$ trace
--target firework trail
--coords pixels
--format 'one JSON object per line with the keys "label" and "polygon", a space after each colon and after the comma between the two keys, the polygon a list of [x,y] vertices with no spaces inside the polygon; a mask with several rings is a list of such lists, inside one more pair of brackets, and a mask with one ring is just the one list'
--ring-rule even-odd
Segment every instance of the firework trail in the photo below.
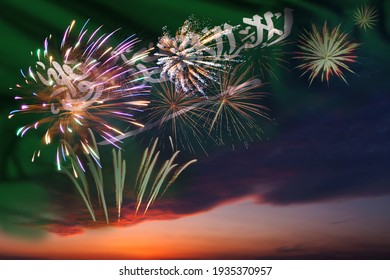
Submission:
{"label": "firework trail", "polygon": [[216,81],[218,72],[222,70],[224,65],[223,63],[224,59],[215,55],[215,50],[216,40],[219,40],[222,36],[232,32],[228,30],[214,32],[209,30],[205,30],[195,33],[192,22],[188,19],[179,29],[174,37],[166,31],[157,43],[158,51],[155,55],[158,56],[157,64],[162,66],[161,77],[167,78],[174,83],[177,90],[181,90],[186,94],[192,94],[198,92],[204,95],[204,89],[210,81]]}
{"label": "firework trail", "polygon": [[[170,159],[166,160],[160,169],[157,164],[160,153],[161,152],[156,150],[158,139],[156,139],[151,147],[146,148],[143,155],[136,180],[135,186],[136,186],[137,195],[136,214],[137,214],[143,201],[148,189],[150,189],[144,212],[144,215],[156,199],[159,194],[163,195],[166,191],[176,180],[183,171],[190,165],[196,162],[196,159],[190,161],[180,166],[174,162],[180,151],[174,152]],[[175,173],[171,174],[175,169]]]}
{"label": "firework trail", "polygon": [[378,15],[377,11],[374,6],[373,6],[366,4],[357,8],[354,12],[353,18],[356,26],[361,29],[363,29],[366,31],[373,28],[377,20]]}
{"label": "firework trail", "polygon": [[83,165],[79,161],[78,157],[75,152],[69,144],[65,140],[61,140],[63,146],[66,150],[66,156],[63,161],[70,163],[71,167],[68,167],[66,164],[60,171],[68,176],[78,191],[86,206],[90,214],[93,221],[96,222],[96,218],[95,214],[90,197],[90,193],[87,180],[85,174],[84,175],[85,170]]}
{"label": "firework trail", "polygon": [[116,200],[116,204],[118,215],[118,221],[120,221],[122,203],[123,199],[123,195],[124,187],[126,172],[126,161],[122,159],[122,155],[120,150],[119,149],[117,153],[114,148],[112,151],[113,156],[114,170],[115,178]]}
{"label": "firework trail", "polygon": [[96,162],[93,158],[92,154],[96,155],[93,157],[99,157],[99,153],[93,132],[89,128],[88,131],[92,140],[91,147],[91,152],[82,156],[88,162],[85,166],[79,156],[69,143],[64,140],[60,140],[60,144],[64,151],[64,156],[60,158],[61,172],[67,175],[71,180],[80,194],[90,214],[93,221],[96,222],[96,216],[94,210],[87,179],[86,174],[88,169],[91,173],[95,183],[100,206],[103,208],[104,213],[107,225],[109,222],[108,210],[106,202],[103,185],[103,176],[102,169],[99,162]]}
{"label": "firework trail", "polygon": [[196,147],[200,147],[206,154],[203,144],[207,134],[204,130],[205,121],[207,120],[204,116],[204,105],[207,98],[194,96],[187,96],[182,89],[175,89],[175,85],[168,81],[160,84],[160,88],[155,88],[150,95],[150,105],[145,111],[145,129],[152,129],[157,124],[161,141],[165,143],[172,134],[175,150],[177,149],[177,145],[193,153],[197,150]]}
{"label": "firework trail", "polygon": [[[29,67],[27,74],[22,71],[26,85],[16,85],[22,94],[14,98],[23,102],[20,109],[10,112],[9,118],[20,113],[28,114],[37,119],[33,122],[18,129],[17,134],[23,137],[27,131],[34,129],[39,130],[41,126],[45,127],[43,140],[44,144],[50,144],[55,137],[70,144],[78,156],[82,153],[90,154],[99,166],[100,158],[91,146],[92,141],[88,129],[117,146],[112,140],[124,133],[119,128],[112,126],[111,122],[120,121],[138,126],[143,126],[134,118],[134,113],[147,106],[148,102],[143,100],[141,96],[148,92],[148,87],[142,84],[143,73],[125,65],[117,65],[119,56],[126,51],[135,47],[138,41],[135,37],[131,36],[116,46],[107,44],[117,30],[108,34],[100,34],[102,26],[92,32],[88,31],[86,22],[76,38],[70,35],[75,24],[74,20],[71,25],[66,29],[59,49],[48,46],[52,36],[45,39],[44,48],[36,51],[37,62],[34,67]],[[56,161],[58,170],[60,170],[60,156],[65,157],[65,148],[61,141],[57,149]],[[38,151],[33,154],[33,160],[41,153]],[[141,53],[137,58],[141,58],[148,53]]]}
{"label": "firework trail", "polygon": [[342,33],[340,30],[340,25],[330,31],[325,22],[321,34],[313,23],[311,32],[305,31],[305,33],[300,36],[298,47],[301,51],[297,53],[296,59],[300,59],[302,62],[297,68],[304,71],[301,76],[310,73],[309,79],[310,85],[317,76],[321,75],[321,81],[326,80],[329,84],[329,80],[332,75],[338,76],[347,84],[343,71],[344,70],[354,73],[346,63],[352,63],[356,61],[357,56],[353,54],[359,44],[349,42],[346,34]]}
{"label": "firework trail", "polygon": [[[243,143],[247,147],[249,141],[253,141],[252,135],[256,135],[257,138],[260,138],[261,129],[256,123],[256,116],[268,119],[266,112],[268,109],[259,103],[267,95],[263,92],[258,91],[263,85],[260,79],[252,76],[248,78],[252,67],[248,67],[242,64],[228,67],[226,72],[222,74],[219,79],[219,85],[218,94],[208,100],[206,105],[207,109],[207,118],[210,120],[209,133],[215,132],[222,145],[225,142],[226,134],[232,139]],[[244,67],[246,69],[241,71]]]}

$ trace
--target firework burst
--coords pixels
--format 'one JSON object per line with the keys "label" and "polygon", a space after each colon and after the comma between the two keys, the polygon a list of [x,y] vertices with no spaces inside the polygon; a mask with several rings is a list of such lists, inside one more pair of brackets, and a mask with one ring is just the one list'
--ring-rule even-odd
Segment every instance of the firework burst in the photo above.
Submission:
{"label": "firework burst", "polygon": [[322,33],[318,31],[315,25],[312,25],[312,32],[305,31],[305,33],[300,36],[298,47],[301,50],[295,58],[304,61],[297,68],[304,71],[302,76],[309,72],[310,74],[309,79],[310,85],[317,76],[321,75],[321,81],[326,80],[328,83],[331,76],[335,75],[342,79],[346,84],[347,82],[344,75],[343,70],[354,73],[346,63],[352,63],[356,61],[357,56],[353,54],[359,44],[348,42],[347,34],[340,32],[340,25],[330,31],[325,23],[322,30]]}
{"label": "firework burst", "polygon": [[288,63],[288,61],[284,59],[285,52],[283,51],[283,47],[289,43],[282,42],[284,43],[276,44],[271,46],[259,48],[257,51],[257,56],[259,57],[258,61],[260,74],[260,78],[264,80],[264,79],[268,80],[271,78],[278,80],[278,72],[280,68],[289,69],[284,65]]}
{"label": "firework burst", "polygon": [[[140,83],[143,78],[143,73],[125,65],[118,65],[119,56],[126,51],[134,47],[138,41],[135,37],[131,36],[116,46],[108,45],[108,41],[117,30],[109,34],[100,34],[102,26],[92,32],[88,32],[87,22],[75,38],[70,35],[75,23],[74,20],[71,25],[66,29],[59,49],[50,47],[51,36],[44,40],[44,50],[38,49],[36,53],[37,62],[34,66],[29,68],[26,74],[22,71],[26,84],[16,86],[23,94],[14,98],[23,102],[20,109],[10,112],[9,118],[19,113],[29,114],[33,117],[38,116],[33,123],[21,127],[16,133],[22,137],[29,130],[45,127],[43,140],[44,144],[50,144],[55,137],[70,144],[77,154],[81,151],[87,154],[91,154],[95,161],[100,162],[97,154],[91,146],[89,129],[116,146],[112,140],[123,134],[119,128],[111,125],[111,121],[120,121],[138,126],[142,126],[133,116],[134,112],[142,110],[148,103],[139,97],[147,92],[148,88]],[[60,171],[60,154],[65,158],[65,147],[61,140],[57,150],[57,164]],[[141,53],[138,58],[142,58],[147,53]],[[40,152],[33,154],[33,160]]]}
{"label": "firework burst", "polygon": [[230,32],[229,30],[215,32],[207,31],[195,32],[190,21],[188,19],[172,38],[169,33],[165,32],[158,42],[157,46],[159,50],[155,55],[158,56],[157,64],[162,66],[161,77],[167,78],[175,84],[176,88],[182,90],[185,94],[199,92],[204,95],[204,89],[208,82],[216,80],[219,72],[225,64],[221,63],[223,59],[213,54],[216,40]]}
{"label": "firework burst", "polygon": [[355,24],[358,28],[366,30],[371,29],[374,27],[375,23],[377,20],[378,15],[377,11],[374,6],[372,6],[367,4],[359,7],[355,10],[353,16]]}
{"label": "firework burst", "polygon": [[180,89],[177,90],[171,82],[160,83],[160,87],[153,90],[150,96],[150,106],[146,109],[145,114],[147,119],[145,127],[151,128],[158,127],[160,136],[161,143],[170,143],[174,150],[179,146],[184,149],[188,150],[193,153],[197,150],[195,146],[199,147],[206,153],[203,146],[206,135],[204,129],[205,122],[203,105],[205,104],[206,98],[194,96],[189,97]]}
{"label": "firework burst", "polygon": [[262,85],[261,81],[255,77],[247,78],[251,71],[251,67],[247,67],[243,72],[243,65],[227,68],[227,71],[222,74],[219,79],[219,87],[217,95],[209,98],[207,106],[208,110],[207,117],[210,121],[209,132],[215,131],[219,140],[223,145],[227,134],[232,140],[237,140],[243,143],[247,147],[249,141],[253,141],[253,136],[260,138],[261,128],[257,125],[255,117],[268,118],[266,112],[267,108],[259,103],[267,95],[263,92],[258,92]]}

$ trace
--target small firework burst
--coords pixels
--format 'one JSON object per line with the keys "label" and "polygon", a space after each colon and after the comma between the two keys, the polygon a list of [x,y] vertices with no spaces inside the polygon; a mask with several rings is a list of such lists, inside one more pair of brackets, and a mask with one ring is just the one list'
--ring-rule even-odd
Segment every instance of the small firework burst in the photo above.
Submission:
{"label": "small firework burst", "polygon": [[204,151],[203,145],[205,137],[204,128],[204,122],[205,122],[203,105],[205,104],[206,98],[194,96],[189,97],[180,89],[175,89],[174,84],[168,81],[160,84],[160,88],[153,90],[150,96],[150,105],[144,113],[147,119],[145,127],[153,127],[158,126],[162,141],[168,142],[168,137],[171,141],[170,135],[173,139],[171,144],[175,150],[177,144],[184,149],[188,149],[190,152],[195,153],[196,148],[194,147],[195,143]]}
{"label": "small firework burst", "polygon": [[[149,89],[140,83],[143,78],[142,73],[126,65],[118,65],[119,57],[122,53],[135,46],[138,41],[133,35],[115,46],[108,45],[108,41],[116,31],[109,34],[98,35],[102,26],[92,32],[88,32],[85,24],[76,38],[70,36],[75,21],[66,29],[59,49],[48,46],[52,36],[45,39],[43,50],[38,49],[36,53],[37,61],[34,67],[29,67],[27,75],[22,71],[26,85],[16,87],[23,93],[15,98],[23,102],[20,109],[10,112],[9,118],[19,113],[29,114],[33,117],[38,116],[33,123],[21,127],[16,133],[22,137],[27,131],[45,126],[43,143],[50,144],[55,137],[70,144],[75,151],[91,154],[98,163],[99,159],[91,146],[89,129],[101,137],[110,141],[115,145],[111,139],[123,134],[119,128],[111,125],[110,121],[120,121],[139,126],[143,126],[133,117],[134,112],[142,110],[148,104],[140,96],[145,94]],[[61,140],[57,150],[57,159],[58,169],[60,169],[60,155],[66,150]],[[38,153],[33,154],[33,160]]]}
{"label": "small firework burst", "polygon": [[161,77],[167,78],[174,83],[177,89],[181,89],[185,94],[199,92],[204,95],[204,89],[208,82],[216,80],[218,73],[223,67],[222,58],[218,57],[214,54],[215,41],[230,31],[228,30],[216,32],[208,31],[195,32],[191,23],[188,19],[179,29],[173,38],[169,33],[165,32],[158,42],[157,46],[159,50],[155,55],[159,57],[157,63],[162,66]]}
{"label": "small firework burst", "polygon": [[354,73],[346,63],[352,63],[356,61],[357,56],[353,54],[359,44],[348,42],[347,34],[340,32],[340,25],[330,31],[325,22],[321,34],[313,23],[311,32],[305,31],[305,33],[300,36],[298,47],[301,50],[295,58],[304,61],[297,68],[304,71],[301,76],[310,73],[309,79],[311,84],[315,78],[321,74],[321,81],[326,80],[328,83],[331,76],[335,75],[342,79],[347,84],[343,71],[344,70]]}
{"label": "small firework burst", "polygon": [[256,122],[256,117],[268,118],[266,112],[269,109],[258,103],[267,95],[263,92],[258,92],[262,85],[260,80],[252,76],[248,79],[248,75],[251,71],[251,67],[246,67],[246,70],[240,71],[244,68],[243,64],[232,67],[228,67],[226,72],[220,75],[219,87],[218,94],[209,98],[207,108],[208,109],[207,118],[211,120],[209,129],[210,133],[214,130],[221,144],[225,144],[226,135],[233,140],[233,144],[237,140],[242,143],[247,147],[249,141],[253,141],[254,136],[260,138],[261,129]]}
{"label": "small firework burst", "polygon": [[259,57],[258,61],[260,74],[260,78],[264,80],[265,79],[269,80],[269,77],[278,80],[277,72],[280,68],[289,69],[284,65],[289,62],[283,58],[285,53],[282,47],[290,43],[283,42],[283,43],[273,45],[266,47],[262,47],[257,50],[257,56]]}
{"label": "small firework burst", "polygon": [[366,4],[359,7],[354,11],[354,16],[353,14],[355,24],[358,28],[366,30],[371,29],[374,27],[375,23],[377,20],[378,15],[377,11],[374,6],[373,6]]}

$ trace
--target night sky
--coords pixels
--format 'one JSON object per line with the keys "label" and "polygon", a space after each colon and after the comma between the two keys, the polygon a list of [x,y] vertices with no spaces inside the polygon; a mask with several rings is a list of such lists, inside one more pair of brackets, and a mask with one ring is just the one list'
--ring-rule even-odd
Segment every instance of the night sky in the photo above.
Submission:
{"label": "night sky", "polygon": [[[105,1],[17,1],[1,0],[0,32],[3,36],[0,62],[0,258],[9,259],[286,259],[390,259],[390,97],[388,76],[390,31],[390,3],[386,1],[370,1],[378,10],[379,17],[374,28],[366,31],[354,27],[352,17],[354,9],[366,1],[269,1],[265,0],[225,1],[186,1],[184,5],[176,1],[117,1],[113,3]],[[22,116],[8,120],[8,113],[17,106],[8,88],[23,82],[19,69],[25,69],[34,62],[29,53],[42,45],[48,33],[60,36],[74,18],[81,23],[91,17],[92,27],[102,24],[109,31],[122,26],[121,34],[137,34],[144,42],[151,42],[160,36],[164,25],[173,32],[191,15],[207,20],[211,25],[242,23],[242,18],[271,11],[280,12],[286,7],[293,9],[294,21],[291,34],[282,49],[283,67],[275,65],[276,77],[265,77],[264,91],[269,93],[264,102],[269,109],[270,120],[258,119],[263,131],[262,136],[247,147],[241,145],[217,147],[211,143],[206,143],[208,154],[182,151],[182,160],[197,158],[198,162],[187,170],[162,198],[156,202],[145,216],[134,216],[134,201],[129,184],[124,187],[127,200],[123,206],[123,219],[106,227],[102,213],[98,212],[99,222],[93,223],[74,187],[64,175],[55,172],[54,156],[55,148],[47,148],[39,162],[31,163],[31,154],[42,139],[33,132],[20,139],[15,132],[28,117]],[[333,76],[328,83],[316,79],[309,87],[308,76],[301,76],[302,72],[296,69],[298,62],[292,58],[297,50],[295,42],[304,29],[310,30],[312,23],[320,27],[326,21],[332,28],[341,23],[341,30],[349,34],[351,41],[359,43],[357,63],[351,64],[352,73],[346,73],[347,84]],[[130,167],[136,169],[133,158],[138,158],[148,143],[147,134],[124,141],[124,153]],[[255,70],[260,53],[254,48],[246,53],[245,60],[253,62]],[[110,207],[110,216],[115,217],[115,194],[108,192]],[[110,155],[111,147],[101,146],[103,155]],[[111,176],[112,166],[107,163],[107,179]]]}

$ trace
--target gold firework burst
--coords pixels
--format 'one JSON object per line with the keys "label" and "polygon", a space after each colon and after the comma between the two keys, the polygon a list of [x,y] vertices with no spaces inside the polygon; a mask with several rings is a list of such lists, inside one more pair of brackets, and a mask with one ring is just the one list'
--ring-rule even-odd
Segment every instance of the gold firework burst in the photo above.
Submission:
{"label": "gold firework burst", "polygon": [[146,121],[145,128],[158,126],[161,140],[164,144],[164,141],[168,143],[168,138],[172,135],[174,150],[177,145],[193,153],[197,150],[194,146],[198,146],[205,152],[203,146],[206,136],[204,130],[205,119],[203,115],[206,98],[195,96],[187,96],[182,89],[175,89],[174,83],[168,82],[161,83],[160,87],[155,89],[150,96],[150,107],[145,111]]}
{"label": "gold firework burst", "polygon": [[301,51],[297,52],[296,59],[300,59],[302,62],[297,68],[304,71],[301,76],[310,73],[309,77],[310,85],[317,76],[321,75],[321,81],[326,80],[328,83],[331,76],[335,75],[342,79],[346,84],[347,82],[344,75],[343,70],[353,73],[355,73],[349,68],[348,63],[352,63],[356,61],[357,56],[353,54],[359,44],[348,42],[347,34],[340,32],[340,25],[330,31],[327,26],[326,21],[321,32],[317,30],[316,26],[313,23],[311,32],[305,31],[305,33],[300,36],[298,47]]}
{"label": "gold firework burst", "polygon": [[358,28],[363,29],[366,31],[367,29],[371,29],[374,27],[375,23],[377,20],[378,15],[377,11],[374,6],[366,4],[359,7],[354,11],[354,16],[353,14],[355,24]]}
{"label": "gold firework burst", "polygon": [[219,82],[219,87],[218,94],[209,98],[207,110],[207,116],[210,120],[209,133],[215,132],[222,145],[225,144],[226,135],[233,141],[233,148],[235,139],[247,146],[249,141],[253,141],[253,136],[260,138],[261,130],[256,121],[256,116],[269,119],[266,113],[268,109],[263,105],[259,104],[259,101],[262,101],[266,94],[258,90],[263,86],[262,81],[254,77],[247,78],[252,68],[245,66],[245,70],[241,71],[245,65],[229,66],[224,73],[220,75]]}

